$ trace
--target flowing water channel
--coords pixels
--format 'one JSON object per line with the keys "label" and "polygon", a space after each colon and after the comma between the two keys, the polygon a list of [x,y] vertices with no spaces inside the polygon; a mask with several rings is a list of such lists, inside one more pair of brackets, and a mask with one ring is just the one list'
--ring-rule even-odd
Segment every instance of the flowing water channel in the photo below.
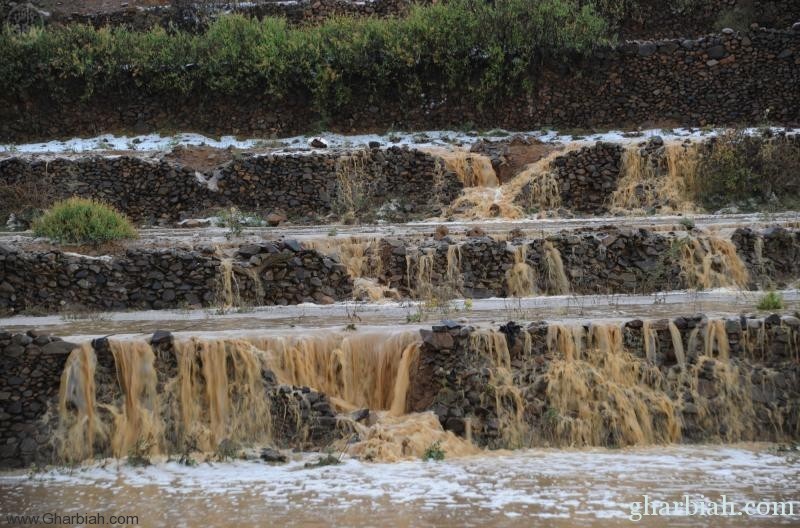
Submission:
{"label": "flowing water channel", "polygon": [[800,516],[696,517],[646,517],[638,524],[631,521],[631,503],[642,502],[644,494],[665,501],[681,501],[685,495],[716,500],[724,493],[733,502],[797,500],[797,483],[800,478],[800,459],[774,453],[769,445],[744,444],[723,446],[659,446],[618,450],[598,449],[572,450],[541,449],[488,453],[440,462],[407,461],[392,463],[367,463],[351,460],[337,467],[306,469],[303,464],[312,457],[296,454],[287,465],[273,466],[247,461],[205,464],[190,468],[175,462],[163,462],[149,468],[133,468],[111,460],[88,468],[63,469],[41,474],[0,476],[0,508],[4,512],[23,513],[59,512],[63,515],[94,512],[122,515],[138,515],[141,526],[263,526],[265,521],[278,526],[515,526],[571,527],[644,526],[797,526]]}
{"label": "flowing water channel", "polygon": [[[563,204],[551,161],[583,145],[546,145],[504,179],[487,156],[434,143],[423,146],[465,185],[462,194],[437,217],[425,222],[363,226],[336,225],[247,228],[233,242],[225,229],[148,229],[137,243],[143,246],[214,246],[220,273],[219,308],[8,317],[0,320],[3,331],[55,335],[78,344],[65,360],[57,388],[40,422],[54,465],[0,473],[0,511],[5,515],[126,515],[131,526],[554,526],[800,526],[799,404],[782,396],[799,359],[796,318],[800,297],[796,281],[775,292],[783,303],[768,333],[764,315],[750,326],[746,318],[764,292],[748,291],[755,279],[729,236],[737,227],[798,227],[797,213],[700,215],[687,190],[697,162],[695,147],[674,142],[666,146],[659,166],[627,144],[618,188],[604,205],[611,216],[556,219]],[[581,248],[562,253],[552,234],[639,227],[673,236],[670,252],[685,289],[651,288],[652,294],[581,294],[580,270],[569,261]],[[240,291],[249,280],[257,297],[264,297],[261,272],[234,260],[238,244],[285,239],[340,262],[352,282],[353,300],[326,305],[244,306]],[[485,235],[506,243],[495,297],[472,299],[465,295],[465,272],[478,276],[481,265],[465,261],[465,244]],[[705,518],[676,514],[639,516],[644,496],[659,502],[717,500],[765,505],[745,514]],[[388,278],[382,239],[405,236],[400,273]],[[35,248],[40,242],[27,235],[4,234],[0,241]],[[262,461],[264,448],[288,458],[282,465]],[[157,330],[170,330],[169,346],[149,341]],[[510,321],[539,324],[542,331],[518,332]],[[786,356],[770,364],[765,357],[776,349]],[[762,260],[763,239],[756,240],[755,256]],[[438,246],[427,244],[435,226]]]}

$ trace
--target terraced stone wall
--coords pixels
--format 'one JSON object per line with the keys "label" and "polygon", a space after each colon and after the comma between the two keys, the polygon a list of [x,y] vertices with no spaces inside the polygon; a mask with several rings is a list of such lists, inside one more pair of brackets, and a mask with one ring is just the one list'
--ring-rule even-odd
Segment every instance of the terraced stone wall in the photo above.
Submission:
{"label": "terraced stone wall", "polygon": [[84,256],[56,250],[28,252],[16,248],[0,245],[0,313],[32,312],[62,312],[78,317],[83,313],[104,310],[159,309],[209,306],[222,308],[245,305],[281,305],[315,302],[324,304],[351,298],[352,282],[342,264],[313,250],[302,249],[295,241],[243,246],[236,258],[224,259],[211,248],[192,250],[168,249],[130,249],[121,254],[101,257]]}
{"label": "terraced stone wall", "polygon": [[[513,130],[528,130],[546,127],[611,127],[640,126],[645,123],[692,125],[760,124],[767,120],[774,124],[795,125],[800,123],[800,93],[795,89],[800,73],[800,30],[755,30],[745,34],[723,33],[691,38],[627,42],[614,49],[599,49],[587,58],[543,64],[530,92],[505,99],[499,104],[479,105],[467,95],[445,91],[434,83],[421,97],[390,94],[377,98],[355,94],[354,103],[335,115],[325,116],[329,129],[349,133],[384,129],[435,129],[459,127],[466,123],[485,128],[502,127]],[[242,93],[230,98],[208,93],[165,98],[123,89],[119,92],[97,93],[87,102],[76,94],[58,98],[50,94],[32,93],[22,97],[0,97],[0,142],[18,142],[43,138],[85,136],[110,131],[145,132],[164,129],[192,130],[211,135],[230,134],[255,137],[283,136],[306,132],[319,124],[321,117],[301,95],[294,99],[277,100],[260,93]]]}
{"label": "terraced stone wall", "polygon": [[279,211],[294,221],[307,222],[324,219],[329,215],[339,216],[350,210],[357,215],[372,215],[385,205],[386,220],[403,220],[436,214],[443,204],[451,203],[463,186],[456,176],[429,154],[401,147],[344,152],[268,155],[237,155],[232,160],[213,168],[200,170],[163,158],[148,158],[130,155],[51,158],[15,157],[0,159],[0,185],[17,186],[40,190],[54,200],[74,196],[91,197],[111,204],[137,222],[159,224],[210,213],[217,209],[231,206],[264,214]]}

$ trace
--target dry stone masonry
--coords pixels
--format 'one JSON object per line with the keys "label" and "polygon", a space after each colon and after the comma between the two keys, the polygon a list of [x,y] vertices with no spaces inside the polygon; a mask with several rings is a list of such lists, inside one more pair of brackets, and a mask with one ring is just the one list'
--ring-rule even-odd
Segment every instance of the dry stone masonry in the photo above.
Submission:
{"label": "dry stone masonry", "polygon": [[[470,122],[479,127],[528,130],[546,127],[619,127],[676,121],[684,125],[716,125],[769,122],[787,125],[800,124],[800,92],[795,88],[800,78],[800,30],[756,30],[743,34],[727,32],[694,38],[626,42],[615,48],[596,50],[591,56],[568,63],[544,64],[531,92],[506,99],[502,104],[477,105],[466,95],[433,89],[418,97],[394,97],[382,101],[354,98],[354,103],[329,119],[330,129],[346,132],[393,128],[408,129],[448,129]],[[0,142],[19,142],[43,138],[91,135],[112,130],[145,131],[167,129],[197,130],[210,135],[228,134],[267,137],[304,133],[321,120],[305,99],[277,101],[261,93],[241,93],[231,98],[208,93],[178,98],[161,98],[132,91],[99,93],[86,102],[76,95],[59,98],[50,94],[32,93],[18,98],[0,95]]]}
{"label": "dry stone masonry", "polygon": [[[647,435],[664,433],[685,442],[734,441],[785,441],[796,437],[800,421],[800,368],[796,356],[800,341],[800,320],[791,315],[739,316],[713,320],[698,314],[669,318],[567,326],[554,322],[538,321],[525,326],[510,322],[496,329],[476,328],[447,320],[419,333],[419,355],[411,366],[406,404],[407,412],[434,412],[444,429],[494,449],[527,445],[568,445],[570,428],[592,416],[568,415],[550,385],[571,382],[561,369],[568,367],[577,381],[593,380],[592,391],[600,391],[608,384],[632,384],[618,401],[601,400],[591,391],[582,404],[606,404],[609,421],[629,397],[637,400],[636,421],[653,428]],[[0,333],[0,468],[23,467],[54,462],[55,417],[61,374],[69,353],[78,346],[32,330],[26,333]],[[274,444],[285,448],[320,449],[336,438],[353,438],[347,417],[336,414],[327,395],[302,386],[279,385],[273,372],[262,367],[261,375],[272,406]],[[115,359],[107,339],[101,338],[90,343],[96,358],[97,404],[118,402],[124,397],[115,373]],[[147,340],[155,353],[154,366],[160,387],[177,372],[177,354],[172,335],[161,330]],[[647,377],[636,371],[630,380],[603,378],[602,363],[580,351],[603,347],[627,368],[648,369]],[[594,430],[603,436],[578,438],[580,445],[628,446],[633,430],[597,422]],[[611,343],[595,336],[612,336]],[[570,338],[577,347],[570,352]],[[261,455],[270,461],[270,452]]]}
{"label": "dry stone masonry", "polygon": [[369,215],[385,206],[385,215],[391,220],[426,217],[438,212],[442,204],[449,204],[461,191],[462,183],[434,157],[421,151],[398,147],[347,152],[282,154],[278,155],[236,155],[233,160],[203,171],[163,158],[148,158],[132,155],[49,158],[15,157],[0,159],[0,185],[40,188],[55,200],[73,196],[90,197],[111,204],[137,222],[159,224],[205,214],[230,206],[264,214],[279,210],[296,222],[309,222],[333,215],[340,216],[352,208],[356,214]]}
{"label": "dry stone masonry", "polygon": [[[568,231],[537,238],[516,236],[507,241],[485,236],[473,237],[460,241],[448,236],[440,240],[384,238],[366,248],[364,259],[378,263],[379,274],[371,278],[407,297],[448,299],[458,295],[473,298],[561,294],[648,293],[682,289],[784,287],[800,279],[800,235],[796,229],[768,228],[760,231],[740,227],[729,241],[698,230],[661,232],[642,229],[609,227]],[[155,249],[131,248],[121,254],[97,257],[74,254],[55,249],[34,251],[0,244],[0,313],[153,309],[210,306],[222,307],[300,304],[306,302],[325,304],[352,299],[354,284],[345,264],[334,254],[324,254],[292,240],[247,243],[228,258],[209,246],[191,249]],[[517,263],[533,278],[529,292],[514,290],[513,275]]]}

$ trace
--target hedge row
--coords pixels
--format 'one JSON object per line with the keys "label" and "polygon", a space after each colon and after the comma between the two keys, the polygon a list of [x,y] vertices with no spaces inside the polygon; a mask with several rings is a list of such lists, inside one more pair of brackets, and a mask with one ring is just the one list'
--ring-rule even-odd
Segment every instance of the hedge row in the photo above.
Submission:
{"label": "hedge row", "polygon": [[444,90],[474,97],[478,102],[489,102],[535,82],[537,66],[543,57],[563,57],[584,53],[612,41],[608,23],[599,15],[594,3],[576,0],[451,0],[445,4],[413,7],[406,18],[333,18],[316,27],[293,28],[277,17],[258,20],[234,16],[221,17],[200,35],[173,29],[154,28],[141,33],[124,27],[96,29],[81,25],[37,29],[20,35],[5,27],[0,38],[0,92],[22,97],[46,91],[57,97],[122,92],[132,88],[152,94],[231,93],[260,90],[279,99],[299,92],[311,97],[319,112],[338,109],[357,96],[385,98],[387,93],[420,94]]}

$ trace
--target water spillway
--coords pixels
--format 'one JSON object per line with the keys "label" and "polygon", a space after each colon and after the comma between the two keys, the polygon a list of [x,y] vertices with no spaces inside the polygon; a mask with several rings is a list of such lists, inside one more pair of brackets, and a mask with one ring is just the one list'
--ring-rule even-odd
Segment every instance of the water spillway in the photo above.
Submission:
{"label": "water spillway", "polygon": [[[321,448],[331,445],[372,460],[416,457],[437,439],[464,455],[482,448],[630,446],[693,442],[785,441],[800,435],[800,395],[797,391],[799,323],[792,317],[710,319],[696,316],[670,319],[607,322],[506,324],[501,327],[473,327],[451,322],[418,331],[364,329],[279,335],[274,333],[241,337],[183,337],[163,333],[151,339],[102,339],[80,345],[59,345],[62,352],[46,359],[62,365],[57,377],[51,374],[49,392],[42,392],[42,380],[24,379],[22,389],[37,393],[22,400],[26,407],[51,395],[34,419],[25,414],[15,419],[47,430],[47,440],[20,456],[41,460],[77,462],[98,456],[133,457],[193,452],[208,453],[262,446]],[[5,435],[29,446],[11,430]]]}

